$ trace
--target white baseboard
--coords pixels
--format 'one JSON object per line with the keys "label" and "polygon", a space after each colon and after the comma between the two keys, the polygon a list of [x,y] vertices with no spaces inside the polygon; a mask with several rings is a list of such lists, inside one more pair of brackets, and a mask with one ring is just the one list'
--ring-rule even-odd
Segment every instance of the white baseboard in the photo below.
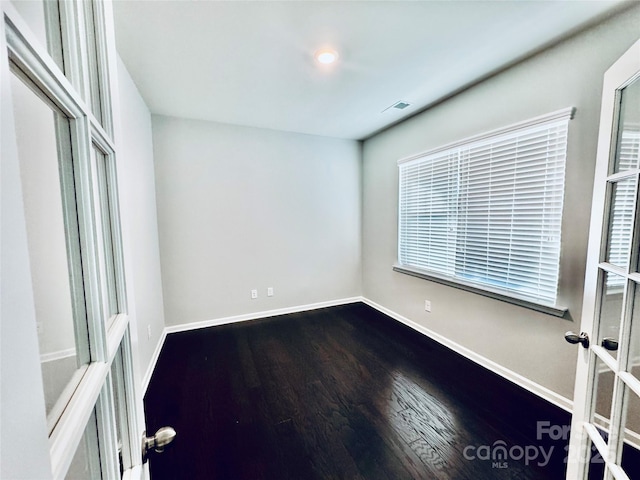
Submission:
{"label": "white baseboard", "polygon": [[177,325],[165,328],[166,333],[174,333],[209,327],[259,319],[299,312],[308,311],[335,306],[356,303],[362,301],[362,297],[352,297],[348,298],[339,299],[311,304],[303,305],[239,315],[203,321]]}
{"label": "white baseboard", "polygon": [[166,339],[167,333],[167,328],[165,327],[162,332],[155,349],[148,367],[143,379],[142,386],[142,395],[145,396],[152,375],[155,369],[161,351]]}
{"label": "white baseboard", "polygon": [[439,343],[470,360],[499,375],[511,382],[563,409],[571,413],[573,406],[573,401],[485,357],[399,314],[368,299],[363,297],[362,302]]}
{"label": "white baseboard", "polygon": [[44,354],[40,355],[40,362],[42,363],[55,361],[67,358],[76,356],[76,351],[75,347],[70,349],[62,350],[54,352]]}
{"label": "white baseboard", "polygon": [[532,393],[571,413],[574,403],[569,399],[479,354],[369,299],[364,297],[351,297],[329,301],[258,312],[172,326],[164,329],[144,378],[143,383],[143,394],[145,394],[166,338],[168,334],[264,318],[287,314],[300,312],[353,303],[362,302],[439,343],[446,347]]}
{"label": "white baseboard", "polygon": [[143,380],[142,391],[144,396],[146,392],[152,375],[157,363],[159,356],[168,334],[187,331],[204,328],[272,317],[275,316],[314,310],[324,308],[360,302],[363,301],[362,297],[358,296],[310,304],[257,312],[197,322],[188,323],[167,327],[165,327],[159,340]]}

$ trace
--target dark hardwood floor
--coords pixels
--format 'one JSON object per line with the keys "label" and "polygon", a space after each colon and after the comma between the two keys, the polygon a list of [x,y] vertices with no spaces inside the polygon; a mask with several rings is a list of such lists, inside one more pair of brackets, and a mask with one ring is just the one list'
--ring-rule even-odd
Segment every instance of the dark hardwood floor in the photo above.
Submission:
{"label": "dark hardwood floor", "polygon": [[169,335],[160,357],[145,398],[147,432],[155,432],[160,426],[171,425],[177,430],[176,439],[163,454],[154,454],[149,462],[153,480],[172,479],[470,479],[563,479],[566,438],[553,441],[548,434],[538,435],[538,421],[561,426],[570,423],[570,415],[365,305],[355,304],[339,307]]}

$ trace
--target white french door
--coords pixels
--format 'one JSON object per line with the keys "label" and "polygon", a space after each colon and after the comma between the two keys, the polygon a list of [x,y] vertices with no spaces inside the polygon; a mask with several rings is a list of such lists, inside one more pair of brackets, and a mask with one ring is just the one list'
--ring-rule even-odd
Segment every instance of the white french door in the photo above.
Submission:
{"label": "white french door", "polygon": [[[31,432],[34,453],[38,455],[39,436],[45,435],[47,461],[14,461],[4,456],[0,474],[10,478],[103,479],[127,478],[141,473],[141,402],[134,382],[123,246],[119,216],[118,169],[114,131],[117,121],[112,114],[115,92],[115,46],[110,2],[99,0],[14,0],[2,2],[2,161],[3,189],[11,183],[8,195],[15,192],[10,205],[3,205],[3,226],[25,232],[26,246],[18,243],[15,251],[2,250],[3,291],[11,279],[4,275],[25,271],[29,280],[21,295],[3,299],[3,376],[3,422],[12,415],[21,418],[23,428]],[[8,438],[16,442],[15,455],[29,449],[20,436],[19,427],[5,421],[2,434],[4,451]],[[23,350],[10,357],[5,352],[5,338],[26,339]],[[14,371],[24,376],[24,391],[19,383],[5,390],[9,360]],[[29,350],[29,340],[37,336],[37,352]],[[19,238],[19,234],[3,233],[3,240]],[[41,369],[28,369],[34,359]],[[39,431],[37,418],[46,419]],[[5,310],[13,313],[12,318],[4,318]],[[13,255],[15,262],[4,261]]]}
{"label": "white french door", "polygon": [[595,176],[583,314],[580,333],[568,334],[567,340],[581,345],[578,359],[567,473],[567,479],[610,479],[623,480],[640,478],[637,466],[632,465],[632,458],[640,454],[640,203],[640,39],[605,73]]}

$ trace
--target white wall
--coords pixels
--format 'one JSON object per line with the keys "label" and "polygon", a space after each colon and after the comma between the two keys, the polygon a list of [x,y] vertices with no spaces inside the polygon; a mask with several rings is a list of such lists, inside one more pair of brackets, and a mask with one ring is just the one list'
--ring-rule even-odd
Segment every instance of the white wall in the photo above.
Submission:
{"label": "white wall", "polygon": [[[162,272],[166,322],[173,325],[351,297],[361,293],[360,242],[360,147],[358,142],[159,116],[153,116],[153,130]],[[259,289],[259,299],[250,299],[250,289]],[[267,298],[267,287],[274,287],[275,296]]]}
{"label": "white wall", "polygon": [[[577,348],[564,342],[563,335],[567,330],[579,328],[590,210],[603,73],[639,36],[640,7],[635,7],[612,19],[501,73],[404,122],[365,141],[363,148],[363,288],[364,296],[475,352],[568,398],[572,398]],[[398,175],[396,161],[403,157],[569,106],[577,107],[576,118],[570,122],[558,303],[569,308],[569,319],[560,319],[475,294],[394,272],[391,267],[397,259],[397,215]],[[432,300],[432,314],[424,311],[424,299]]]}
{"label": "white wall", "polygon": [[[121,180],[119,187],[121,202],[120,207],[126,248],[126,264],[128,281],[133,280],[133,298],[129,298],[131,313],[134,318],[132,337],[133,347],[137,349],[139,362],[139,379],[144,379],[165,325],[164,319],[163,300],[156,207],[151,117],[148,109],[122,61],[118,57],[118,82],[121,131],[118,141],[118,166],[126,170],[118,175]],[[151,338],[148,337],[148,327],[151,331]]]}

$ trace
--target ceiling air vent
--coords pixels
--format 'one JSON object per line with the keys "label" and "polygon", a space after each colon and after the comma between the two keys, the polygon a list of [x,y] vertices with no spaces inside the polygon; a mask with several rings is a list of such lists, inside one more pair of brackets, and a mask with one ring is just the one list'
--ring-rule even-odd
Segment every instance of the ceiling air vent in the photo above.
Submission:
{"label": "ceiling air vent", "polygon": [[383,110],[382,113],[383,113],[396,110],[401,110],[405,109],[410,106],[410,104],[406,102],[402,101],[399,101]]}

